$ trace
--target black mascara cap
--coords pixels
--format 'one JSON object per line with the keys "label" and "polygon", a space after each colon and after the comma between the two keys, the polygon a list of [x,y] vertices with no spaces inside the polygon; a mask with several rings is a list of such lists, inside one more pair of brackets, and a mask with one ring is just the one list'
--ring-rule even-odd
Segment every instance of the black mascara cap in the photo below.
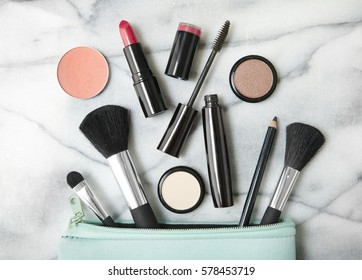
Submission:
{"label": "black mascara cap", "polygon": [[166,75],[184,80],[188,80],[189,75],[198,44],[201,33],[201,28],[191,24],[187,23],[181,22],[178,27],[173,44],[165,72]]}
{"label": "black mascara cap", "polygon": [[175,111],[167,129],[162,139],[157,148],[159,150],[170,155],[175,157],[179,157],[180,152],[187,137],[190,132],[193,122],[197,114],[197,111],[193,109],[189,106],[179,103]]}

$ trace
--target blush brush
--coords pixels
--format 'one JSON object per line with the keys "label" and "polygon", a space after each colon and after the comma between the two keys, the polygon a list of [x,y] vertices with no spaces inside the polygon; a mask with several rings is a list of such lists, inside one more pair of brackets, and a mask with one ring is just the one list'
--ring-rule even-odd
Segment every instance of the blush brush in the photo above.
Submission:
{"label": "blush brush", "polygon": [[105,105],[89,113],[84,119],[80,125],[80,129],[97,150],[107,159],[108,163],[112,170],[116,180],[127,203],[136,226],[140,228],[158,228],[159,225],[152,209],[147,199],[142,185],[128,150],[129,125],[128,110],[122,107],[114,105]]}
{"label": "blush brush", "polygon": [[286,137],[286,144],[284,168],[278,182],[277,186],[270,203],[265,212],[261,221],[261,225],[277,223],[300,173],[306,165],[315,155],[324,144],[325,142],[325,137],[317,128],[303,123],[293,123],[287,126]]}

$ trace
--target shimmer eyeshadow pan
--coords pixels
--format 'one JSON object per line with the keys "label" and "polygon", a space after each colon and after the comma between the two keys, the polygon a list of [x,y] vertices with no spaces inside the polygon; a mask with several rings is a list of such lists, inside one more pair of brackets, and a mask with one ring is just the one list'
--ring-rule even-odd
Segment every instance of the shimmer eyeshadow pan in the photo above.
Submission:
{"label": "shimmer eyeshadow pan", "polygon": [[98,50],[89,47],[85,47],[77,47],[70,50],[63,55],[58,64],[57,73],[58,82],[64,91],[71,96],[80,99],[89,99],[99,94],[104,88],[108,82],[109,72],[108,64],[105,58]]}
{"label": "shimmer eyeshadow pan", "polygon": [[259,102],[264,100],[271,96],[275,89],[277,82],[277,74],[275,69],[271,62],[262,56],[254,55],[249,55],[238,60],[234,65],[231,70],[229,78],[230,85],[235,95],[242,100],[249,102]]}

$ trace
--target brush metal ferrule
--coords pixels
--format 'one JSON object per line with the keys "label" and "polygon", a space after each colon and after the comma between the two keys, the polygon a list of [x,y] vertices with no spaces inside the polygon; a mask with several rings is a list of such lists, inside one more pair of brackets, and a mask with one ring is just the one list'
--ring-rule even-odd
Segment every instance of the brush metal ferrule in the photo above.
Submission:
{"label": "brush metal ferrule", "polygon": [[83,180],[77,185],[73,188],[73,189],[84,203],[100,218],[103,220],[107,218],[109,216],[108,215],[99,202],[85,180]]}
{"label": "brush metal ferrule", "polygon": [[148,203],[146,196],[145,196],[143,188],[132,160],[128,151],[129,150],[125,150],[108,158],[107,159],[123,195],[130,209],[134,209],[147,203]]}
{"label": "brush metal ferrule", "polygon": [[294,186],[300,173],[301,172],[291,167],[285,166],[281,175],[279,179],[278,184],[275,191],[269,206],[280,211],[282,211],[285,206],[287,201]]}

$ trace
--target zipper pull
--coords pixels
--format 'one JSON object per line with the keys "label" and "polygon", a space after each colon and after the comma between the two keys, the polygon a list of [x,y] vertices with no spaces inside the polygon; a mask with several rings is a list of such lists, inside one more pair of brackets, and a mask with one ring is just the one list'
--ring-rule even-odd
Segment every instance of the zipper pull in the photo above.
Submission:
{"label": "zipper pull", "polygon": [[83,211],[81,201],[77,195],[73,195],[68,198],[70,205],[74,214],[75,215],[71,218],[70,223],[71,226],[75,226],[79,223],[83,221],[84,216],[85,216]]}

